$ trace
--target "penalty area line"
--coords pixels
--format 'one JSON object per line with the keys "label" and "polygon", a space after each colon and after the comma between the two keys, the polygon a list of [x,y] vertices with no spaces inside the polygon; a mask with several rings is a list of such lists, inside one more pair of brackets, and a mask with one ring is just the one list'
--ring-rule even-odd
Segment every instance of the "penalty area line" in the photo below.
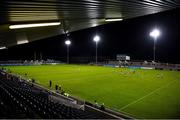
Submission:
{"label": "penalty area line", "polygon": [[149,96],[162,89],[170,85],[175,82],[175,80],[171,82],[170,82],[167,84],[161,87],[156,89],[153,91],[138,99],[120,108],[119,110],[122,110],[136,103]]}

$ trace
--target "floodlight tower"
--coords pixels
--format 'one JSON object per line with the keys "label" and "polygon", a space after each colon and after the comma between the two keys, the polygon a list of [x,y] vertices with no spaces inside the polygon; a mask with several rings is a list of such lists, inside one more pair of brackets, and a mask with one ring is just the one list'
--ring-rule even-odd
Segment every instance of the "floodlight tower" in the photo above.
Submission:
{"label": "floodlight tower", "polygon": [[155,28],[155,29],[151,31],[149,35],[151,36],[149,37],[152,37],[154,41],[154,45],[153,50],[154,50],[153,57],[154,63],[156,59],[156,51],[155,53],[156,47],[156,43],[157,39],[160,35],[160,31],[159,30]]}
{"label": "floodlight tower", "polygon": [[66,40],[65,43],[67,47],[67,64],[69,64],[69,46],[71,45],[71,41],[70,40]]}
{"label": "floodlight tower", "polygon": [[96,44],[96,65],[98,61],[97,55],[98,57],[97,53],[98,43],[100,40],[100,38],[97,34],[93,39],[93,40]]}

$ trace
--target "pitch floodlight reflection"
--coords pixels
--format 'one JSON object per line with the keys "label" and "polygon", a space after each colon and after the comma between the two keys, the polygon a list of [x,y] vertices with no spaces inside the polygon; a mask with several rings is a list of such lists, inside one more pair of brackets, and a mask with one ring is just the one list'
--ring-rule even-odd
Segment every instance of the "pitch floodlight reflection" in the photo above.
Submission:
{"label": "pitch floodlight reflection", "polygon": [[155,45],[158,37],[160,36],[160,31],[157,29],[155,29],[151,31],[149,35],[151,36],[149,37],[152,37],[154,41],[154,44],[153,51],[154,49],[153,53],[154,51],[153,56],[153,60],[155,63],[156,57],[156,45]]}
{"label": "pitch floodlight reflection", "polygon": [[71,41],[70,40],[66,40],[65,43],[67,47],[67,64],[69,64],[69,46],[71,45]]}
{"label": "pitch floodlight reflection", "polygon": [[97,49],[98,47],[98,43],[100,40],[100,38],[97,34],[93,39],[94,42],[96,42],[96,65],[98,61]]}

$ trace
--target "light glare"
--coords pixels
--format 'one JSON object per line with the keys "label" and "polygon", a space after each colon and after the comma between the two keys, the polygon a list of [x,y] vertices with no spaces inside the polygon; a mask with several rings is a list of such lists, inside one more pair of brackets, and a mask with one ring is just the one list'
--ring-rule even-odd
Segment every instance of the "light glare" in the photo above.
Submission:
{"label": "light glare", "polygon": [[156,39],[156,38],[160,36],[160,31],[158,29],[154,29],[151,33],[150,31],[150,36]]}
{"label": "light glare", "polygon": [[28,43],[30,41],[26,40],[21,40],[17,41],[17,43],[18,45]]}
{"label": "light glare", "polygon": [[14,25],[10,25],[9,28],[11,29],[15,29],[26,28],[37,27],[48,26],[52,26],[59,25],[62,23],[58,22],[54,22],[50,23],[44,23],[30,24],[26,24]]}
{"label": "light glare", "polygon": [[66,45],[70,45],[71,43],[71,41],[70,40],[66,40],[65,43]]}
{"label": "light glare", "polygon": [[114,19],[110,18],[112,19],[105,19],[106,22],[111,22],[120,21],[124,20],[122,18],[118,18]]}
{"label": "light glare", "polygon": [[5,49],[7,48],[5,46],[1,46],[3,47],[0,47],[0,50]]}
{"label": "light glare", "polygon": [[100,41],[100,37],[96,35],[93,40],[96,42],[99,42]]}

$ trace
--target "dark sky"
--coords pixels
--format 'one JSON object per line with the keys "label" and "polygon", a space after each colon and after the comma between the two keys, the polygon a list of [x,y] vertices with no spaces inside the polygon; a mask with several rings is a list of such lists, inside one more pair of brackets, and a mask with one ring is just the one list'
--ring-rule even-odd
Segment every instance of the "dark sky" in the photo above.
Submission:
{"label": "dark sky", "polygon": [[[180,9],[177,9],[169,11],[152,15],[135,18],[126,20],[119,22],[112,23],[96,27],[78,31],[71,33],[69,38],[71,39],[72,43],[70,47],[70,56],[77,57],[88,57],[95,56],[95,44],[92,40],[94,35],[98,34],[101,38],[98,48],[98,52],[99,56],[108,57],[115,60],[116,54],[126,54],[130,56],[134,60],[151,60],[153,56],[153,40],[149,36],[149,32],[155,27],[159,28],[161,32],[161,36],[158,39],[156,46],[157,47],[156,54],[158,60],[162,62],[180,63],[180,52],[179,54],[180,49],[179,44],[180,46]],[[34,53],[36,50],[37,54],[37,59],[40,52],[41,52],[43,56],[43,60],[48,58],[60,60],[62,57],[66,57],[66,46],[64,45],[65,35],[57,36],[34,42],[28,44],[15,46],[7,49],[7,50],[0,50],[0,60],[5,60],[12,59],[10,60],[21,59],[33,59]]]}

